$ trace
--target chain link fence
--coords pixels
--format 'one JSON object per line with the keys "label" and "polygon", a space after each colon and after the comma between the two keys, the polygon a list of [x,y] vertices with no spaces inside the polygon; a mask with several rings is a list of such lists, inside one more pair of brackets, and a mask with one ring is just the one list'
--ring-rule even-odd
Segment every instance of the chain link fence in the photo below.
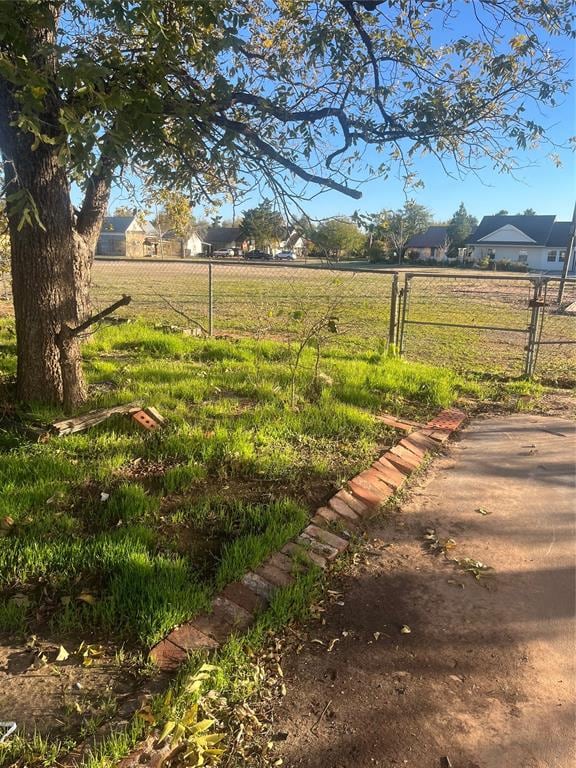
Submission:
{"label": "chain link fence", "polygon": [[408,358],[447,365],[454,369],[477,375],[528,376],[536,374],[546,383],[570,385],[576,382],[576,307],[570,307],[576,299],[576,280],[567,280],[562,303],[558,303],[559,278],[537,275],[530,276],[426,273],[408,272],[403,275],[398,290],[395,341],[401,354]]}
{"label": "chain link fence", "polygon": [[[336,354],[382,354],[391,348],[410,360],[442,365],[476,375],[518,376],[535,374],[546,382],[567,387],[576,383],[576,317],[569,306],[576,303],[576,279],[567,280],[562,305],[557,302],[559,277],[440,271],[402,272],[317,263],[240,262],[197,260],[183,261],[96,259],[93,269],[92,300],[97,311],[111,304],[123,294],[132,295],[132,303],[115,313],[117,322],[140,318],[166,329],[208,335],[290,341],[301,340],[317,327],[325,345]],[[9,279],[5,277],[0,289],[0,316],[11,313]]]}
{"label": "chain link fence", "polygon": [[403,287],[404,293],[400,321],[400,350],[407,358],[443,363],[455,369],[477,373],[487,371],[497,375],[518,375],[523,372],[531,314],[530,301],[533,290],[532,283],[521,277],[490,277],[475,275],[435,275],[418,273],[406,275]]}
{"label": "chain link fence", "polygon": [[560,284],[560,278],[551,278],[546,280],[543,289],[543,302],[541,322],[536,341],[535,364],[535,372],[550,383],[562,386],[576,386],[576,279],[566,280],[561,303],[557,301]]}
{"label": "chain link fence", "polygon": [[93,300],[98,308],[112,303],[122,293],[129,293],[134,301],[121,314],[148,318],[155,323],[193,327],[214,336],[248,336],[261,339],[292,340],[300,338],[315,326],[322,326],[328,341],[333,336],[339,346],[353,353],[385,351],[388,343],[391,284],[393,276],[390,272],[345,269],[323,264],[297,264],[283,265],[272,263],[222,262],[112,261],[96,260],[93,272]]}

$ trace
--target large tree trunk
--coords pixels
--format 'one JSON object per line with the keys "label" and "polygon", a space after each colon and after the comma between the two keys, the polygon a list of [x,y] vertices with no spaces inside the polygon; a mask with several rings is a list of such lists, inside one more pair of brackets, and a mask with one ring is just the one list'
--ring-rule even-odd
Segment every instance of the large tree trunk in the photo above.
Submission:
{"label": "large tree trunk", "polygon": [[84,319],[88,309],[88,298],[90,255],[87,245],[76,232],[67,181],[54,153],[51,149],[29,154],[16,168],[20,185],[29,192],[36,205],[42,226],[33,220],[33,225],[24,225],[18,232],[19,214],[17,209],[9,213],[13,289],[18,353],[17,392],[19,399],[28,402],[63,403],[68,410],[85,401],[86,393],[82,372],[78,338],[66,338],[62,332],[64,325],[73,328]]}
{"label": "large tree trunk", "polygon": [[43,145],[33,152],[18,139],[6,167],[9,193],[16,186],[24,190],[36,206],[39,222],[32,215],[32,223],[21,226],[23,201],[7,205],[11,240],[11,259],[18,356],[17,379],[17,395],[22,401],[61,404],[71,410],[84,401],[86,397],[78,338],[66,332],[80,323],[87,315],[90,267],[92,255],[89,242],[77,233],[65,170],[59,162],[54,147]]}
{"label": "large tree trunk", "polygon": [[53,81],[57,66],[57,52],[51,48],[55,41],[60,3],[45,5],[45,24],[23,25],[21,42],[27,55],[39,72],[47,77],[47,86],[37,129],[42,135],[35,138],[33,131],[19,125],[27,95],[19,86],[0,77],[0,149],[4,160],[7,212],[11,242],[11,262],[17,341],[17,395],[21,401],[64,405],[67,410],[72,410],[86,399],[86,390],[82,373],[79,337],[72,332],[86,317],[89,306],[89,285],[92,256],[109,196],[112,161],[102,157],[98,169],[89,180],[83,205],[77,221],[71,204],[69,183],[65,165],[67,138],[60,125],[61,97]]}

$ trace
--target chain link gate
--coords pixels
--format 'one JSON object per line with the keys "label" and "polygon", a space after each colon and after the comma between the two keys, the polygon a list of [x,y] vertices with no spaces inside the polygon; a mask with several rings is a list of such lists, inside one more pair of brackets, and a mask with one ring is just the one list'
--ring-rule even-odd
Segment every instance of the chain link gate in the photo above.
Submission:
{"label": "chain link gate", "polygon": [[541,276],[492,276],[468,274],[443,274],[424,272],[408,272],[395,276],[392,286],[389,343],[398,354],[413,359],[447,365],[459,369],[479,368],[484,372],[532,376],[535,372],[546,314],[548,280]]}

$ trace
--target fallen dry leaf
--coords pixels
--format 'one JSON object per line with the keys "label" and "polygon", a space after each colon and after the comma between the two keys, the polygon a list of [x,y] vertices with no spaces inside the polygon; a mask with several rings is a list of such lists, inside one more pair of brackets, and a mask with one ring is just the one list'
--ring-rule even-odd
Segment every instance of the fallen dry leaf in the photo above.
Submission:
{"label": "fallen dry leaf", "polygon": [[97,602],[97,598],[93,595],[92,594],[83,592],[79,596],[78,594],[77,600],[84,602],[90,605],[92,605],[96,603]]}
{"label": "fallen dry leaf", "polygon": [[62,644],[60,647],[56,658],[55,661],[64,661],[68,659],[70,654],[69,653]]}

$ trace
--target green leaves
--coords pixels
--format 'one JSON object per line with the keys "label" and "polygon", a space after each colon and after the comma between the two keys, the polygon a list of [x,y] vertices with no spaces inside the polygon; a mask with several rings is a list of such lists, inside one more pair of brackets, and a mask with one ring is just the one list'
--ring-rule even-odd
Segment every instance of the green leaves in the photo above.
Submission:
{"label": "green leaves", "polygon": [[45,227],[40,218],[38,208],[29,190],[22,188],[14,192],[6,195],[7,213],[8,217],[20,217],[16,230],[21,231],[26,226],[38,226],[45,231]]}
{"label": "green leaves", "polygon": [[[347,183],[388,169],[388,161],[400,163],[407,183],[417,183],[410,164],[418,153],[428,153],[465,168],[475,168],[479,158],[491,158],[500,170],[511,170],[510,150],[525,149],[546,138],[538,117],[523,108],[533,100],[551,108],[568,86],[561,57],[551,51],[550,35],[574,36],[574,12],[564,0],[527,4],[522,0],[500,3],[482,0],[475,4],[475,34],[462,35],[470,8],[447,0],[417,5],[406,0],[372,6],[328,0],[313,3],[284,0],[276,5],[260,0],[247,4],[233,0],[148,0],[139,4],[111,0],[68,0],[62,3],[0,3],[0,78],[6,82],[14,103],[13,118],[19,134],[31,134],[31,151],[54,143],[72,178],[84,186],[104,154],[117,173],[127,162],[143,169],[155,186],[185,193],[191,203],[232,195],[237,198],[261,180],[276,194],[294,195],[306,181],[347,191]],[[368,144],[385,159],[366,162],[364,149]],[[45,30],[45,35],[31,36],[29,29]],[[29,213],[22,225],[34,220]]]}
{"label": "green leaves", "polygon": [[255,247],[259,249],[263,249],[278,243],[287,236],[286,227],[282,215],[277,211],[273,210],[271,201],[265,199],[260,205],[244,212],[241,224],[241,230],[242,234],[246,239],[255,243]]}

